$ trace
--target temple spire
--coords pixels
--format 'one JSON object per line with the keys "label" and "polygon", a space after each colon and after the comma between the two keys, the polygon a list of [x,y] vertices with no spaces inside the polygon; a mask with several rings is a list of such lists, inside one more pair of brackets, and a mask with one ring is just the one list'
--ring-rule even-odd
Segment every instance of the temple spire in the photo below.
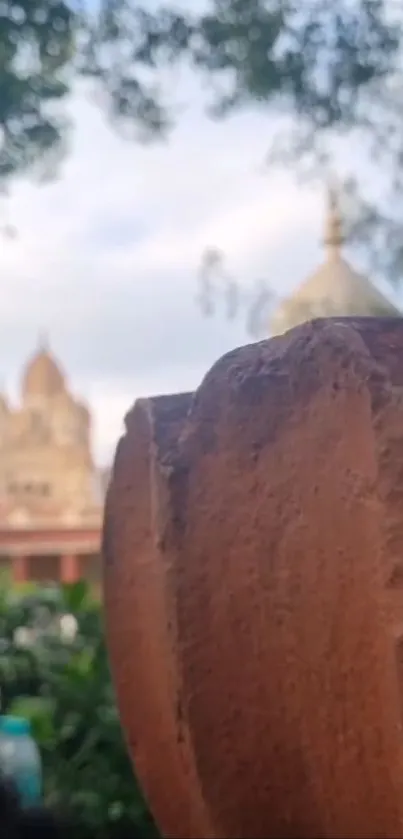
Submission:
{"label": "temple spire", "polygon": [[47,330],[42,329],[39,331],[38,338],[38,345],[39,351],[44,352],[48,352],[49,350],[49,336]]}
{"label": "temple spire", "polygon": [[326,220],[324,241],[329,257],[339,257],[344,240],[342,226],[343,228],[337,191],[334,185],[329,185],[327,196],[327,216]]}

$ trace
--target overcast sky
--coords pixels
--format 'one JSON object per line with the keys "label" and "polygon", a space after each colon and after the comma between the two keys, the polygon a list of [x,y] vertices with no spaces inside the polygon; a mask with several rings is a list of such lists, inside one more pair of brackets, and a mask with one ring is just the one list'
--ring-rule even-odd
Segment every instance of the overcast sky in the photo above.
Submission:
{"label": "overcast sky", "polygon": [[208,121],[196,96],[167,144],[145,148],[119,139],[88,96],[75,97],[70,106],[76,126],[72,136],[72,151],[54,184],[39,187],[26,183],[17,185],[8,204],[8,218],[19,229],[16,240],[2,242],[0,253],[0,384],[15,396],[23,363],[36,346],[39,332],[47,330],[52,349],[67,370],[73,390],[88,400],[94,412],[94,443],[97,460],[106,463],[112,454],[124,414],[138,396],[195,388],[211,364],[224,352],[249,340],[241,317],[234,323],[228,323],[222,310],[212,319],[205,319],[196,305],[197,271],[204,248],[214,246],[224,249],[229,270],[245,284],[264,277],[280,294],[298,284],[318,262],[324,199],[319,189],[301,188],[290,174],[264,169],[263,164],[273,126],[268,118],[249,114],[218,125]]}

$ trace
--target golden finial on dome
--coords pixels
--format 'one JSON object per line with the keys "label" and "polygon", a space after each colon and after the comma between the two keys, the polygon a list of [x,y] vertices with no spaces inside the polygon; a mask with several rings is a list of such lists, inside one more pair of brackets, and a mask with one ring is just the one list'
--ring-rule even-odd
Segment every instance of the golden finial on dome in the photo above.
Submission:
{"label": "golden finial on dome", "polygon": [[40,351],[43,352],[48,352],[49,350],[49,335],[47,330],[43,329],[41,329],[38,335],[38,346]]}
{"label": "golden finial on dome", "polygon": [[327,194],[327,216],[326,221],[324,243],[330,256],[334,257],[339,255],[344,241],[343,231],[343,227],[338,197],[338,192],[334,184],[329,184]]}

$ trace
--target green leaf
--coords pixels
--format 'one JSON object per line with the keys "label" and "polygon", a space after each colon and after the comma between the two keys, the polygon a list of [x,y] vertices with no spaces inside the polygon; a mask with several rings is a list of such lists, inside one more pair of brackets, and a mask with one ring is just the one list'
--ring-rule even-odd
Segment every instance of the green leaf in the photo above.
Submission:
{"label": "green leaf", "polygon": [[31,696],[22,696],[14,699],[10,704],[9,709],[9,713],[15,716],[25,718],[31,723],[33,735],[40,747],[54,742],[55,738],[54,720],[55,704],[53,700]]}
{"label": "green leaf", "polygon": [[88,583],[84,580],[80,580],[72,584],[64,584],[62,588],[66,612],[76,613],[85,606],[90,599],[90,589]]}

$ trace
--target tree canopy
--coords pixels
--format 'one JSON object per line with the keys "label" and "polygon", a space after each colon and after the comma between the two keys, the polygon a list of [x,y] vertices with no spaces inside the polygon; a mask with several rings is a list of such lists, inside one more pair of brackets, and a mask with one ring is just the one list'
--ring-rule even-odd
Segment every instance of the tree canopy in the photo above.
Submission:
{"label": "tree canopy", "polygon": [[[400,0],[285,0],[218,0],[184,5],[185,11],[175,7],[175,0],[168,0],[154,7],[144,0],[12,0],[0,0],[0,122],[3,130],[0,151],[0,181],[5,187],[13,176],[24,174],[51,174],[64,148],[67,125],[65,100],[78,78],[90,78],[98,90],[101,105],[116,125],[142,140],[165,136],[173,126],[174,111],[161,82],[163,69],[181,61],[207,82],[206,106],[212,118],[222,119],[238,110],[257,107],[281,126],[277,140],[268,151],[269,160],[293,165],[297,174],[310,175],[322,172],[340,147],[355,148],[366,169],[358,172],[354,161],[344,172],[346,191],[354,207],[352,225],[355,238],[374,243],[373,253],[380,259],[379,267],[392,280],[400,276],[403,260],[402,213],[398,211],[402,189],[403,119],[401,115],[403,14]],[[377,176],[368,181],[368,171]]]}

